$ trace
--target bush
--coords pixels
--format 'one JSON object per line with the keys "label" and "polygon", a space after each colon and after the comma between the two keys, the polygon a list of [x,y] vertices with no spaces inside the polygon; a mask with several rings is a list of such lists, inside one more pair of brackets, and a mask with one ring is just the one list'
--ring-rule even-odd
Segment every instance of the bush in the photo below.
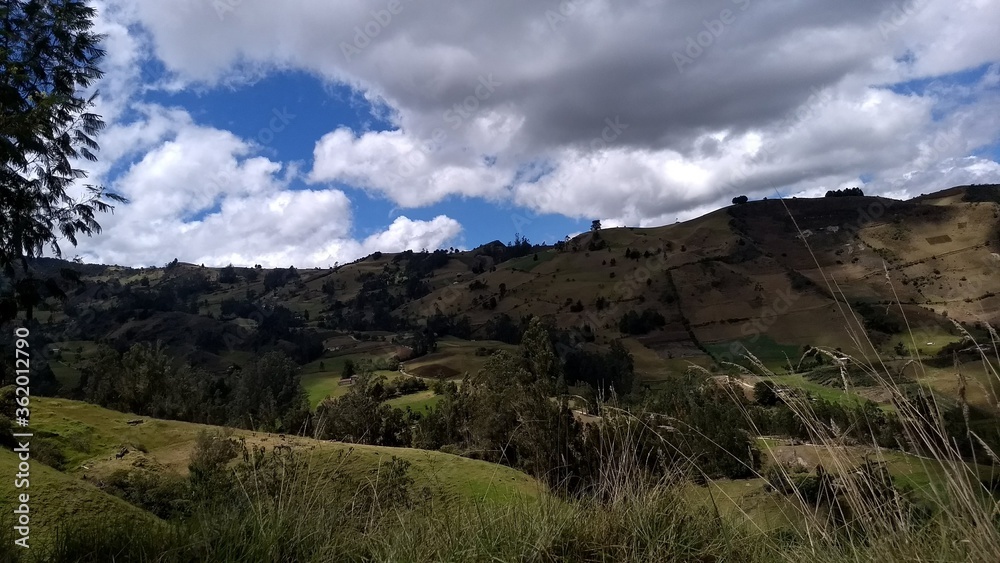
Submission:
{"label": "bush", "polygon": [[49,439],[44,438],[40,439],[37,438],[31,442],[31,458],[60,471],[64,469],[67,460],[64,452],[60,449],[56,443]]}
{"label": "bush", "polygon": [[768,407],[773,406],[779,403],[780,399],[776,391],[776,387],[773,382],[764,380],[757,383],[754,387],[754,399],[757,404],[761,406]]}
{"label": "bush", "polygon": [[634,311],[630,311],[625,314],[619,322],[619,330],[624,334],[637,335],[646,334],[653,330],[663,327],[666,323],[665,319],[659,312],[654,309],[646,309],[641,314]]}

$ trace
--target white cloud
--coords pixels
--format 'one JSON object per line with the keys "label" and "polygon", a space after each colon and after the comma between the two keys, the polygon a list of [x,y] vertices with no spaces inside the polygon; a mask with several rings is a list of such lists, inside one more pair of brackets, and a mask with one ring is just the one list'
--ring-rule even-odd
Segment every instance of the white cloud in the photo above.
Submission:
{"label": "white cloud", "polygon": [[[1000,3],[989,0],[849,0],[843,1],[719,0],[669,3],[653,0],[591,0],[559,3],[421,0],[370,0],[350,3],[177,0],[169,3],[102,0],[125,25],[106,27],[120,52],[112,63],[114,91],[137,87],[136,62],[155,55],[171,72],[169,88],[211,87],[250,80],[277,69],[301,69],[325,81],[350,84],[397,125],[394,131],[333,130],[316,141],[312,165],[303,177],[320,194],[324,185],[352,185],[406,207],[425,207],[453,196],[512,201],[536,211],[641,224],[685,218],[728,202],[734,194],[813,193],[871,180],[864,188],[870,193],[914,194],[968,181],[1000,181],[996,162],[971,154],[1000,140],[1000,100],[997,65],[976,85],[945,78],[915,92],[892,91],[887,85],[915,79],[931,79],[1000,61],[994,23],[1000,20]],[[222,131],[200,128],[182,111],[145,107],[139,120],[112,128],[105,143],[107,153],[126,159],[145,154],[130,170],[123,188],[151,190],[130,208],[148,221],[157,208],[182,218],[221,201],[256,201],[285,191],[299,171],[259,156],[248,143]],[[366,240],[320,245],[329,256],[367,250]],[[199,187],[209,169],[235,181],[238,186]],[[422,233],[457,233],[458,226],[434,221],[416,224]],[[279,244],[261,253],[300,257]],[[336,196],[314,204],[335,215]],[[374,242],[392,245],[394,224]]]}
{"label": "white cloud", "polygon": [[90,261],[134,265],[159,265],[176,258],[208,265],[263,265],[268,267],[323,266],[352,260],[376,250],[391,251],[440,247],[461,233],[461,225],[444,215],[429,221],[414,221],[400,216],[385,230],[360,241],[353,239],[351,202],[343,191],[332,189],[294,190],[297,170],[259,155],[259,146],[223,130],[198,125],[182,110],[143,106],[143,117],[135,122],[114,127],[105,135],[107,150],[125,162],[130,156],[143,155],[109,185],[131,201],[100,221],[108,235],[82,240],[79,252]]}

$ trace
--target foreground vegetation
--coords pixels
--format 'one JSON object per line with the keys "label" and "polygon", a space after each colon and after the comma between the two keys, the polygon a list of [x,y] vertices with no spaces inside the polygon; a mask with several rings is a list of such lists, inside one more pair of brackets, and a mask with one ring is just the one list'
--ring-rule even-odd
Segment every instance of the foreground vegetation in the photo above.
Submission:
{"label": "foreground vegetation", "polygon": [[[775,469],[768,477],[774,496],[784,499],[788,518],[782,526],[765,527],[746,517],[741,507],[720,488],[692,485],[689,470],[653,478],[628,447],[617,457],[602,458],[596,485],[576,494],[521,495],[498,500],[474,496],[440,497],[417,484],[410,463],[396,457],[362,474],[349,469],[349,456],[323,461],[294,451],[248,448],[226,434],[203,432],[190,460],[188,477],[144,483],[119,476],[109,487],[145,509],[169,518],[167,522],[106,509],[96,517],[67,518],[56,526],[52,540],[26,553],[12,549],[8,536],[0,540],[0,558],[5,561],[148,561],[152,562],[351,561],[803,561],[992,561],[1000,551],[996,504],[961,465],[933,459],[945,473],[939,489],[930,489],[918,497],[896,488],[874,462],[835,477],[831,472],[809,477]],[[628,443],[634,437],[626,433],[607,438]]]}
{"label": "foreground vegetation", "polygon": [[[837,360],[844,380],[864,379],[890,395],[891,410],[867,401],[830,401],[794,391],[750,353],[723,378],[697,366],[657,390],[633,386],[633,356],[616,343],[608,354],[584,352],[587,370],[572,367],[581,356],[558,356],[558,333],[536,318],[528,324],[518,348],[492,351],[477,375],[431,385],[437,405],[420,413],[391,407],[400,387],[424,388],[418,378],[389,379],[363,369],[347,391],[310,411],[294,365],[274,352],[219,380],[231,400],[201,401],[221,391],[174,366],[159,347],[140,345],[123,354],[100,354],[114,370],[84,369],[79,389],[84,398],[143,415],[215,417],[248,430],[219,431],[210,426],[137,417],[65,400],[36,401],[37,459],[51,466],[39,474],[44,485],[85,501],[95,514],[65,512],[48,520],[33,552],[0,551],[4,561],[357,561],[524,560],[547,561],[721,561],[994,560],[1000,552],[995,426],[984,425],[967,403],[956,404],[875,365],[829,350],[814,350]],[[308,435],[366,446],[254,432],[284,430],[293,418]],[[985,372],[997,381],[996,360],[973,341]],[[517,486],[512,467],[538,479],[533,486]],[[786,439],[809,448],[810,454],[787,455]],[[430,473],[418,453],[443,460]],[[190,385],[205,395],[183,393],[170,383]],[[462,481],[461,487],[440,487],[442,481]]]}

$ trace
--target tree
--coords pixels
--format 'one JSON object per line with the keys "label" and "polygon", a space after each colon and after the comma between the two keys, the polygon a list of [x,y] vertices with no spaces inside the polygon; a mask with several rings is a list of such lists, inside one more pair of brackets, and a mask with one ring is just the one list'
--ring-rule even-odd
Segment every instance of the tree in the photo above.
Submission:
{"label": "tree", "polygon": [[732,204],[735,205],[742,205],[748,203],[748,198],[745,194],[740,196],[734,197],[732,200]]}
{"label": "tree", "polygon": [[221,269],[218,279],[219,283],[226,284],[234,284],[238,282],[239,278],[233,265],[229,263],[229,265]]}
{"label": "tree", "polygon": [[[600,220],[593,220],[591,226],[591,231],[593,234],[593,239],[596,240],[600,238],[601,223]],[[600,250],[597,248],[591,248],[591,250]],[[591,240],[591,245],[595,244]]]}
{"label": "tree", "polygon": [[774,383],[766,380],[755,383],[753,390],[755,402],[760,406],[769,407],[776,405],[781,402]]}
{"label": "tree", "polygon": [[124,198],[93,185],[76,186],[76,181],[87,177],[87,172],[72,165],[81,160],[95,161],[99,147],[94,139],[105,125],[100,116],[90,112],[95,96],[83,97],[82,92],[103,75],[98,65],[105,53],[98,47],[101,37],[91,31],[96,11],[81,1],[11,0],[0,6],[0,127],[0,270],[15,281],[13,290],[0,297],[0,317],[12,317],[20,308],[31,319],[33,308],[48,294],[60,295],[56,279],[35,280],[28,265],[47,245],[55,256],[62,256],[58,239],[63,238],[76,246],[78,234],[91,235],[102,230],[95,215],[113,210],[112,202],[125,202]]}
{"label": "tree", "polygon": [[850,188],[846,188],[838,190],[831,190],[825,193],[825,197],[829,198],[832,197],[847,197],[852,196],[857,197],[864,196],[864,192],[858,187],[854,187]]}
{"label": "tree", "polygon": [[356,373],[356,368],[353,360],[348,359],[344,363],[341,375],[341,379],[349,379],[353,377]]}
{"label": "tree", "polygon": [[324,438],[355,443],[389,446],[408,446],[411,442],[410,427],[401,410],[392,407],[384,402],[384,378],[364,376],[344,395],[336,399],[327,398],[317,408],[318,426]]}
{"label": "tree", "polygon": [[552,345],[548,330],[538,317],[531,319],[527,330],[522,337],[520,347],[521,353],[524,360],[524,364],[531,379],[521,383],[529,383],[534,380],[553,381],[559,377],[561,367]]}
{"label": "tree", "polygon": [[231,410],[231,420],[244,427],[273,431],[295,432],[301,430],[309,417],[309,405],[307,396],[301,385],[298,374],[299,368],[293,361],[280,351],[272,351],[254,360],[250,365],[240,371],[239,377],[234,383],[234,396],[229,405]]}

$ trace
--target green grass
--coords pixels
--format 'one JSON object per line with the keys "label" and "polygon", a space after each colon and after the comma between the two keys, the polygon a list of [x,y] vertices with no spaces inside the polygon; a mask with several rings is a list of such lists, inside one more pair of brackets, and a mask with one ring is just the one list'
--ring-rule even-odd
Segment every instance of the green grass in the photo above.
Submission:
{"label": "green grass", "polygon": [[[351,385],[340,385],[342,370],[337,371],[315,372],[304,374],[301,378],[301,383],[307,394],[311,407],[315,408],[326,397],[335,398],[345,395],[350,389]],[[398,377],[398,372],[379,370],[371,373],[388,377],[386,378]]]}
{"label": "green grass", "polygon": [[415,412],[422,412],[433,408],[441,400],[441,396],[435,395],[433,391],[428,390],[398,397],[387,401],[390,406],[404,410],[408,407]]}
{"label": "green grass", "polygon": [[961,341],[963,336],[950,334],[942,330],[933,330],[921,328],[914,328],[911,334],[894,336],[883,348],[893,354],[897,344],[901,342],[907,350],[907,357],[914,355],[913,344],[915,342],[921,356],[925,358],[937,355],[946,345]]}
{"label": "green grass", "polygon": [[[121,461],[112,458],[123,446],[133,451],[141,447],[156,464],[184,471],[198,433],[205,430],[218,431],[219,427],[134,416],[76,401],[44,398],[33,398],[32,426],[36,436],[55,444],[66,457],[66,474],[94,474],[111,469],[136,458],[127,456]],[[471,495],[478,498],[499,499],[516,495],[537,493],[539,486],[535,480],[510,468],[434,451],[368,446],[295,438],[294,445],[323,461],[317,467],[325,465],[327,460],[341,452],[351,452],[350,462],[357,471],[367,471],[394,456],[412,462],[414,475],[419,483],[443,495]],[[292,438],[283,441],[276,436],[240,430],[237,435],[272,446],[281,443],[292,443]],[[129,425],[128,420],[143,419],[143,424]],[[10,487],[10,482],[5,481],[0,487]]]}
{"label": "green grass", "polygon": [[[793,364],[797,362],[803,351],[801,346],[792,344],[779,344],[766,335],[762,335],[753,342],[746,340],[738,340],[721,342],[709,344],[705,344],[705,348],[714,356],[721,357],[735,357],[732,361],[740,363],[739,359],[747,350],[767,366],[773,369],[787,369],[789,359]],[[735,355],[731,354],[730,348],[733,343],[739,344],[739,353]]]}
{"label": "green grass", "polygon": [[48,346],[49,351],[59,349],[59,358],[53,357],[48,362],[56,379],[64,389],[71,389],[77,387],[81,375],[79,369],[80,364],[93,356],[99,345],[93,341],[62,341],[53,343]]}
{"label": "green grass", "polygon": [[[126,423],[138,417],[74,401],[38,398],[33,400],[32,424],[35,437],[55,445],[67,456],[67,470],[63,473],[32,459],[30,476],[31,544],[36,553],[65,529],[115,521],[129,521],[127,530],[159,530],[162,522],[150,514],[103,491],[94,484],[116,469],[131,468],[137,463],[150,470],[175,471],[186,466],[199,431],[220,428],[181,422],[143,418],[143,424],[131,426]],[[290,437],[287,442],[274,435],[238,431],[236,435],[266,445],[291,444],[307,463],[309,479],[318,492],[323,490],[336,491],[340,483],[326,479],[334,475],[354,475],[363,482],[375,479],[393,457],[409,462],[414,491],[428,491],[437,502],[505,504],[538,498],[542,490],[540,484],[526,475],[509,468],[439,452],[324,442]],[[0,473],[7,476],[0,485],[0,506],[13,507],[21,491],[13,486],[18,460],[15,453],[0,448]],[[6,542],[9,537],[9,514],[6,507],[0,519],[5,529],[0,538]],[[112,455],[124,444],[134,451],[121,460],[115,460]],[[15,561],[5,545],[0,551],[0,561]],[[139,443],[149,454],[137,454],[134,449]]]}
{"label": "green grass", "polygon": [[514,270],[519,270],[525,272],[529,272],[541,265],[553,259],[557,256],[557,252],[553,251],[545,251],[537,254],[538,260],[534,260],[534,255],[530,255],[511,261],[509,267]]}
{"label": "green grass", "polygon": [[[78,520],[89,520],[110,515],[122,516],[132,519],[136,525],[152,523],[156,520],[154,516],[126,502],[103,492],[92,484],[62,473],[35,460],[30,462],[29,488],[14,488],[14,477],[18,470],[19,459],[16,454],[4,448],[0,448],[0,472],[4,477],[0,489],[0,506],[4,507],[0,520],[6,529],[12,508],[19,505],[19,495],[26,492],[29,496],[30,524],[31,532],[29,544],[34,548],[51,541],[59,526]],[[3,552],[0,548],[0,561]]]}
{"label": "green grass", "polygon": [[855,394],[846,392],[842,389],[836,388],[811,381],[800,375],[770,375],[762,379],[767,379],[772,381],[777,384],[806,391],[815,397],[823,399],[833,403],[856,405],[864,404],[867,400]]}
{"label": "green grass", "polygon": [[306,374],[301,377],[301,383],[308,396],[311,407],[315,408],[321,401],[327,397],[336,398],[344,395],[349,391],[350,385],[340,385],[341,378],[340,371],[334,372],[315,372]]}
{"label": "green grass", "polygon": [[458,379],[467,373],[472,374],[478,373],[488,360],[488,356],[477,356],[476,351],[481,347],[499,350],[516,351],[518,347],[501,342],[485,340],[475,341],[464,340],[451,337],[447,337],[437,341],[438,350],[435,352],[403,363],[404,370],[408,373],[425,377],[434,377],[438,366],[443,367],[442,372],[448,374],[453,373],[458,374],[449,378]]}

